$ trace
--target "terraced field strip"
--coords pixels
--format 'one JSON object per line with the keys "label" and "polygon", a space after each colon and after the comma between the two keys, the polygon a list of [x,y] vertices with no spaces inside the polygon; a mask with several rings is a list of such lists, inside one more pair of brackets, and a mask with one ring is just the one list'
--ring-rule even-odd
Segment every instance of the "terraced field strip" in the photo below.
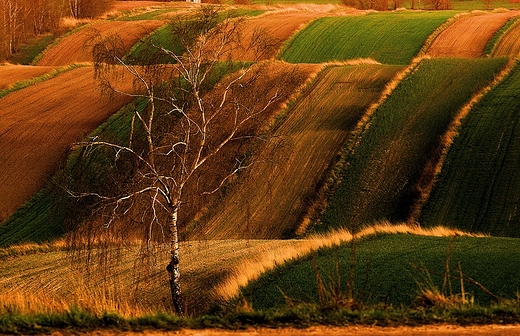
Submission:
{"label": "terraced field strip", "polygon": [[[127,97],[117,96],[110,100],[101,98],[97,82],[94,78],[93,68],[85,67],[68,71],[56,77],[8,95],[0,100],[0,171],[0,220],[5,219],[32,196],[63,161],[71,143],[80,139],[94,129],[109,116],[131,100]],[[132,90],[132,81],[122,80],[118,87],[127,90]]]}
{"label": "terraced field strip", "polygon": [[[427,275],[413,268],[412,265],[428,268],[434,285],[441,291],[443,286],[443,276],[445,272],[446,257],[451,238],[407,235],[384,235],[361,241],[356,245],[354,292],[357,298],[369,303],[383,303],[395,306],[411,304],[418,295],[419,286],[416,281],[429,289]],[[320,250],[316,253],[309,254],[294,261],[283,264],[272,271],[266,273],[259,279],[251,283],[242,292],[255,309],[263,309],[287,305],[287,297],[294,302],[319,303],[315,267],[316,263],[326,288],[340,286],[343,295],[347,295],[347,288],[351,251],[349,242],[340,246]],[[475,280],[499,297],[514,299],[520,287],[520,279],[517,275],[517,271],[520,267],[520,261],[517,257],[520,246],[520,239],[487,237],[457,237],[454,241],[449,265],[452,277],[450,287],[454,294],[461,293],[458,269],[459,260],[463,273]],[[491,298],[471,282],[464,282],[465,292],[475,297],[475,302],[485,304],[493,302]]]}
{"label": "terraced field strip", "polygon": [[423,225],[430,226],[440,223],[470,231],[488,232],[494,235],[520,237],[520,116],[520,68],[517,63],[515,70],[501,83],[490,92],[474,107],[463,121],[458,135],[448,153],[442,170],[428,202],[425,206],[420,220]]}
{"label": "terraced field strip", "polygon": [[260,149],[257,156],[258,164],[234,188],[217,208],[211,210],[213,217],[203,226],[204,237],[219,238],[275,238],[294,233],[316,190],[323,181],[324,174],[331,165],[368,106],[378,100],[384,87],[402,67],[366,64],[357,66],[332,66],[325,69],[284,117],[270,141]]}
{"label": "terraced field strip", "polygon": [[505,64],[505,59],[487,59],[477,60],[455,59],[431,59],[422,61],[411,75],[402,81],[384,103],[374,113],[368,123],[368,129],[364,131],[356,141],[349,145],[342,181],[330,201],[329,207],[321,218],[322,224],[320,230],[327,230],[331,227],[343,227],[352,229],[385,219],[395,222],[406,221],[418,196],[417,184],[428,161],[437,154],[440,139],[461,107],[468,101],[482,88],[487,86]]}
{"label": "terraced field strip", "polygon": [[382,63],[391,64],[408,64],[419,51],[427,38],[435,29],[453,15],[453,12],[441,12],[420,12],[386,13],[370,14],[362,16],[351,16],[335,17],[318,19],[294,37],[286,46],[280,56],[283,60],[293,63],[319,63],[333,61],[339,61],[360,58],[372,58]]}
{"label": "terraced field strip", "polygon": [[150,1],[135,1],[115,1],[114,4],[113,9],[119,11],[124,11],[133,10],[141,8],[169,7],[186,7],[190,5],[174,2]]}
{"label": "terraced field strip", "polygon": [[19,65],[0,65],[0,91],[18,82],[28,80],[32,78],[38,77],[47,73],[51,72],[57,68],[53,66],[42,67]]}
{"label": "terraced field strip", "polygon": [[[248,46],[251,42],[254,36],[259,32],[266,34],[269,39],[270,47],[269,52],[264,54],[262,59],[267,59],[275,57],[283,42],[289,38],[296,31],[315,18],[329,15],[333,15],[328,6],[323,10],[319,10],[323,7],[317,6],[313,10],[307,11],[280,12],[270,13],[254,18],[245,21],[241,31],[241,42],[244,46]],[[250,61],[255,60],[255,55],[253,50],[244,50],[240,48],[233,48],[230,57],[235,60],[246,61]]]}
{"label": "terraced field strip", "polygon": [[[11,303],[20,306],[21,310],[58,311],[76,305],[101,314],[105,311],[116,311],[124,316],[161,310],[170,311],[171,292],[169,292],[168,275],[165,268],[169,254],[167,247],[158,251],[157,259],[147,266],[134,263],[140,246],[130,245],[113,251],[109,254],[110,258],[117,258],[117,263],[110,268],[105,275],[103,267],[92,267],[89,282],[85,265],[78,262],[75,268],[71,268],[71,259],[67,250],[43,252],[12,257],[0,261],[0,315]],[[190,314],[205,312],[216,300],[214,288],[224,279],[229,272],[245,260],[269,253],[275,250],[287,250],[307,243],[302,240],[216,240],[214,241],[192,241],[181,244],[181,265],[184,293]],[[99,258],[98,251],[93,250],[92,258]],[[102,277],[107,275],[106,281],[102,282]],[[140,290],[136,294],[136,284]]]}
{"label": "terraced field strip", "polygon": [[506,12],[488,13],[463,17],[456,21],[438,35],[428,50],[427,55],[435,57],[461,57],[476,58],[481,57],[488,41],[493,35],[506,21],[515,16],[520,15],[520,11],[508,11]]}
{"label": "terraced field strip", "polygon": [[500,40],[493,52],[494,57],[508,56],[517,57],[520,53],[520,20],[517,20],[514,24]]}
{"label": "terraced field strip", "polygon": [[38,63],[41,66],[53,66],[66,65],[74,63],[89,62],[93,62],[92,51],[92,39],[98,36],[105,38],[112,35],[116,35],[120,37],[124,50],[129,50],[138,40],[165,23],[159,20],[143,20],[141,21],[106,21],[95,23],[84,28],[75,33],[68,36],[63,39],[56,45],[46,51]]}

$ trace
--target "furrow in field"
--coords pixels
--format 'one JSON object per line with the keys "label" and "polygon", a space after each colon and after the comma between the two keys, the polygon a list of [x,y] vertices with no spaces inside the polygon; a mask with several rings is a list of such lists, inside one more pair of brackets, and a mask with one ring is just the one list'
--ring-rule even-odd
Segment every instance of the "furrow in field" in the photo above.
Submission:
{"label": "furrow in field", "polygon": [[97,40],[111,36],[116,35],[120,38],[121,45],[125,50],[129,50],[138,40],[164,24],[164,21],[152,20],[143,20],[139,21],[107,21],[95,23],[84,28],[75,33],[68,36],[61,40],[58,44],[47,50],[41,59],[37,64],[41,66],[58,65],[66,65],[74,63],[89,62],[93,62],[92,49],[92,42]]}
{"label": "furrow in field", "polygon": [[[68,71],[54,78],[8,95],[0,100],[2,107],[0,111],[0,220],[5,219],[30,198],[62,163],[70,145],[96,128],[99,124],[125,104],[131,100],[127,97],[117,96],[110,99],[100,97],[99,85],[94,78],[93,68],[85,67]],[[132,81],[123,81],[117,85],[126,90],[132,90]]]}
{"label": "furrow in field", "polygon": [[44,67],[36,66],[14,65],[4,65],[0,67],[0,91],[18,82],[41,76],[52,71],[56,69],[56,67],[50,66]]}
{"label": "furrow in field", "polygon": [[324,174],[333,162],[367,107],[378,99],[387,82],[392,78],[401,67],[369,64],[356,66],[336,66],[326,68],[293,107],[288,110],[286,115],[270,141],[261,148],[257,157],[259,161],[216,209],[210,210],[213,215],[207,223],[203,224],[203,237],[220,238],[240,237],[251,238],[275,238],[294,233],[316,191],[323,182]]}
{"label": "furrow in field", "polygon": [[505,56],[509,56],[516,57],[520,55],[520,20],[517,20],[516,22],[507,32],[500,40],[498,44],[493,52],[493,56],[496,57]]}
{"label": "furrow in field", "polygon": [[520,15],[520,11],[510,11],[498,13],[488,13],[477,15],[467,16],[456,21],[438,35],[428,50],[426,54],[435,57],[459,57],[476,58],[481,57],[488,41],[492,36],[506,21],[515,16]]}

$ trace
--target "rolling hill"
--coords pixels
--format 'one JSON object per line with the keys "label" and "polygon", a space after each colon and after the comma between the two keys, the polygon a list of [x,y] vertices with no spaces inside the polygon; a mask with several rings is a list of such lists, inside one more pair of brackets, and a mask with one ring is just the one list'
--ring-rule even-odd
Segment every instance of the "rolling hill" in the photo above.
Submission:
{"label": "rolling hill", "polygon": [[[345,271],[352,253],[348,244],[315,252],[322,242],[306,235],[314,230],[333,237],[338,229],[357,231],[376,222],[390,221],[393,226],[409,220],[408,227],[445,225],[474,233],[485,232],[507,237],[456,237],[451,261],[462,261],[463,271],[502,297],[512,298],[520,288],[515,271],[520,230],[518,223],[520,142],[517,133],[520,72],[511,60],[518,57],[518,24],[513,24],[497,38],[492,57],[481,57],[489,41],[518,11],[492,12],[458,16],[456,11],[397,11],[383,14],[325,6],[288,6],[287,11],[266,5],[266,14],[245,19],[244,37],[249,38],[256,29],[284,25],[274,33],[276,52],[270,53],[264,76],[276,78],[276,69],[286,69],[284,79],[294,84],[258,127],[258,134],[269,135],[270,142],[240,142],[255,168],[236,177],[223,192],[198,204],[194,199],[182,215],[183,259],[190,309],[196,313],[205,312],[224,299],[216,293],[218,287],[233,275],[233,268],[256,269],[247,260],[263,263],[270,251],[295,253],[276,260],[240,285],[277,265],[285,264],[241,291],[256,309],[283,306],[286,302],[277,287],[287,294],[286,299],[317,302],[316,273],[313,269],[313,252],[322,267],[324,278],[334,277],[334,257]],[[142,264],[134,262],[141,246],[133,242],[114,248],[105,260],[117,261],[118,267],[92,268],[90,283],[84,283],[85,258],[103,261],[101,250],[94,249],[92,254],[69,250],[64,239],[63,219],[55,214],[46,215],[54,195],[30,199],[65,164],[71,144],[87,136],[111,116],[130,101],[129,97],[102,100],[91,64],[64,68],[51,76],[56,66],[93,60],[82,53],[89,27],[85,27],[49,47],[39,60],[40,67],[0,66],[0,89],[7,88],[0,101],[0,219],[6,219],[29,200],[25,207],[0,227],[0,245],[14,245],[23,241],[58,241],[55,245],[13,246],[0,250],[0,289],[1,315],[11,303],[24,311],[61,311],[80,303],[94,311],[118,310],[129,316],[169,309],[167,275],[164,271],[165,244],[158,244],[156,253]],[[414,298],[414,283],[408,263],[424,264],[436,274],[442,273],[450,239],[407,235],[376,235],[360,241],[356,283],[363,283],[367,268],[372,275],[363,296],[372,303],[410,304]],[[155,15],[152,9],[133,12],[120,20],[92,23],[105,34],[115,28],[124,30],[125,50],[163,24],[163,20],[132,20]],[[466,112],[449,147],[443,141],[465,108]],[[254,94],[280,88],[268,80]],[[67,269],[68,254],[75,256],[77,269]],[[119,85],[126,90],[133,90],[132,81],[122,78]],[[480,302],[490,303],[474,287],[469,289]],[[211,181],[212,170],[197,180],[197,184]],[[249,60],[249,55],[236,54],[234,60]],[[512,73],[501,79],[501,72],[510,66]],[[146,295],[136,297],[137,288],[147,289]],[[334,242],[351,240],[351,233],[344,233],[346,237]],[[179,4],[184,12],[195,7]],[[211,292],[200,296],[203,288],[211,288]],[[221,91],[226,79],[214,88]],[[257,97],[250,92],[241,98]],[[70,287],[61,285],[66,278]],[[464,234],[451,231],[451,236]]]}

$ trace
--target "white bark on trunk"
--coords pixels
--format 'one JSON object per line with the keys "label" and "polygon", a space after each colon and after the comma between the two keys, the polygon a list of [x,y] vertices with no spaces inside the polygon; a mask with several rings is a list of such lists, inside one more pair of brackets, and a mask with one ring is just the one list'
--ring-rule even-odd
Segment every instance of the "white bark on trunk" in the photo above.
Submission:
{"label": "white bark on trunk", "polygon": [[169,220],[170,236],[171,241],[170,252],[170,261],[167,267],[166,267],[170,277],[169,281],[172,297],[173,304],[176,311],[180,316],[184,316],[184,306],[182,298],[182,294],[180,278],[179,257],[179,244],[177,222],[178,210],[178,206],[170,213]]}

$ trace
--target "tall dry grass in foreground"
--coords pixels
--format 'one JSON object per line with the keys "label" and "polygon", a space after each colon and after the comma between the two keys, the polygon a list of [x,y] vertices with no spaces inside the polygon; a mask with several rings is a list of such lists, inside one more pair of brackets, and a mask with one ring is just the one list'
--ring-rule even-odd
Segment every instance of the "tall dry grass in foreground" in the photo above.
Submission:
{"label": "tall dry grass in foreground", "polygon": [[[62,242],[49,245],[27,245],[0,250],[0,315],[15,312],[25,314],[66,312],[78,308],[100,316],[105,312],[114,312],[127,317],[138,316],[159,311],[170,311],[169,288],[165,269],[167,254],[160,253],[156,260],[145,266],[136,263],[137,245],[121,248],[118,263],[109,268],[95,268],[88,270],[84,264],[71,264],[71,258]],[[346,229],[327,234],[311,236],[307,239],[295,240],[224,240],[184,242],[182,246],[183,256],[181,263],[183,274],[183,284],[190,316],[205,313],[213,306],[236,296],[242,286],[257,278],[263,273],[289,260],[300,257],[322,247],[328,247],[350,241],[353,237]],[[356,239],[378,234],[409,234],[431,236],[441,236],[470,235],[460,231],[439,227],[430,229],[383,223],[366,228],[357,234]]]}
{"label": "tall dry grass in foreground", "polygon": [[388,222],[381,223],[367,227],[356,234],[355,237],[346,229],[334,231],[327,234],[318,234],[310,236],[309,238],[301,241],[303,243],[289,247],[281,247],[273,250],[261,255],[243,260],[241,264],[232,271],[230,276],[223,281],[221,285],[217,287],[217,293],[222,299],[227,300],[236,297],[239,293],[241,288],[247,285],[249,282],[259,278],[262,274],[286,262],[306,255],[320,248],[336,246],[342,243],[348,242],[355,238],[357,239],[380,234],[407,234],[437,237],[462,236],[481,237],[484,235],[466,233],[459,230],[444,227],[422,228],[418,226],[411,226],[404,224],[394,225]]}

